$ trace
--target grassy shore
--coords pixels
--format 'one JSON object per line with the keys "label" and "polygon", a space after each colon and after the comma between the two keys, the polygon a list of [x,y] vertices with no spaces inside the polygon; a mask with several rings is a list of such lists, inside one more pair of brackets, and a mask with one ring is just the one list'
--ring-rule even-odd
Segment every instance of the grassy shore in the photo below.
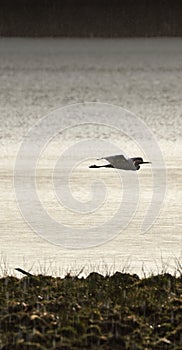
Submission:
{"label": "grassy shore", "polygon": [[103,276],[97,273],[92,273],[86,278],[73,277],[68,274],[65,278],[55,278],[48,276],[27,276],[20,279],[10,276],[0,278],[0,350],[49,349],[55,350],[78,349],[96,349],[119,350],[126,349],[130,350],[145,349],[182,349],[182,276],[176,277],[167,273],[140,279],[137,275],[116,272],[113,276]]}

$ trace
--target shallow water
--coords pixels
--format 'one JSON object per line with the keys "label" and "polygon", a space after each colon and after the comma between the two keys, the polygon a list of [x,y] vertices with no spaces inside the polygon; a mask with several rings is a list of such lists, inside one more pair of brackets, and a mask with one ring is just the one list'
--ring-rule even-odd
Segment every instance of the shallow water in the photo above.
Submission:
{"label": "shallow water", "polygon": [[[0,213],[1,227],[0,242],[2,261],[2,270],[7,268],[12,274],[14,267],[18,266],[32,271],[59,274],[71,270],[74,274],[84,267],[85,274],[95,269],[101,272],[111,272],[117,269],[140,273],[142,269],[147,273],[167,268],[173,270],[176,261],[181,255],[181,230],[182,194],[181,175],[182,147],[181,138],[182,128],[181,107],[182,59],[182,39],[83,40],[53,39],[0,39],[0,49],[1,92],[0,97],[1,140],[0,171]],[[91,148],[84,146],[84,160],[79,165],[80,159],[73,151],[77,142],[88,139],[95,145],[98,139],[106,142],[103,149],[95,146],[95,158],[110,154],[108,142],[125,151],[128,156],[145,155],[145,150],[141,150],[134,140],[130,140],[113,129],[91,125],[71,128],[52,140],[41,155],[37,167],[36,187],[40,200],[45,209],[53,219],[75,230],[79,234],[72,242],[72,247],[81,249],[65,249],[66,244],[70,242],[70,237],[65,238],[63,246],[58,246],[45,240],[35,233],[22,217],[16,201],[13,179],[13,170],[20,143],[30,127],[43,116],[58,107],[73,103],[86,101],[99,101],[121,106],[140,116],[155,136],[164,157],[167,176],[166,194],[160,213],[152,227],[143,235],[140,229],[151,200],[153,188],[152,171],[150,166],[144,168],[136,174],[120,173],[111,169],[92,171],[87,167],[94,159],[87,159]],[[66,199],[67,175],[58,168],[55,174],[56,194],[52,182],[53,169],[63,152],[69,150],[73,145],[72,152],[65,162],[66,170],[74,163],[75,167],[70,178],[70,185],[73,196],[80,204],[80,208],[84,208],[90,200],[96,198],[88,213],[76,212],[59,203],[61,195]],[[137,194],[135,186],[136,175],[140,185],[138,205],[130,223],[124,230],[118,230],[123,221],[129,219],[132,205],[132,193]],[[99,185],[95,193],[91,193],[91,185],[95,180],[104,182],[107,192]],[[124,192],[126,194],[121,213],[121,218],[117,217],[114,223],[110,221],[121,205]],[[25,195],[22,205],[34,211],[36,202],[29,203]],[[99,237],[99,233],[95,236],[95,228],[104,225],[105,234]],[[26,184],[27,173],[24,168],[21,175],[21,184]],[[75,119],[78,124],[82,122],[82,117],[78,114]],[[36,219],[40,217],[38,212],[29,216]],[[83,242],[83,246],[76,247],[78,242]],[[92,235],[85,233],[89,227]],[[160,180],[160,172],[159,168],[157,175]],[[40,219],[39,224],[45,225]],[[123,180],[125,185],[123,192]]]}

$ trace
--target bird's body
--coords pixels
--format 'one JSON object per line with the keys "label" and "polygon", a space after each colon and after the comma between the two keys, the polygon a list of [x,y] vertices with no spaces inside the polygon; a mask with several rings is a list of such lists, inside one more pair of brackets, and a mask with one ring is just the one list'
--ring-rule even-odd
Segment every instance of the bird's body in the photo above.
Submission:
{"label": "bird's body", "polygon": [[115,168],[125,170],[131,170],[135,171],[140,169],[140,164],[148,163],[152,163],[150,162],[144,162],[142,158],[140,157],[131,158],[127,158],[123,155],[114,155],[116,156],[111,156],[98,159],[96,160],[104,159],[108,161],[109,163],[109,164],[97,166],[98,165],[91,165],[90,168],[97,168],[104,167]]}

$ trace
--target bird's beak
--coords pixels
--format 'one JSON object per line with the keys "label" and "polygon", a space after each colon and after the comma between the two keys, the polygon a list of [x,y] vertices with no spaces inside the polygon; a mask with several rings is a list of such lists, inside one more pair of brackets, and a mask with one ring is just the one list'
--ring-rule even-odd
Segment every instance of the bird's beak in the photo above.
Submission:
{"label": "bird's beak", "polygon": [[153,162],[143,162],[140,164],[151,164]]}

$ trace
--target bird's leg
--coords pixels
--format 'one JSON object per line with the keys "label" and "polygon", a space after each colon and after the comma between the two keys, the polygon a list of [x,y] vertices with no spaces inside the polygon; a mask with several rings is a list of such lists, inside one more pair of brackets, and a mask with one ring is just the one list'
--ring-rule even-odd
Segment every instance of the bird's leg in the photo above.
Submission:
{"label": "bird's leg", "polygon": [[103,167],[114,168],[114,166],[110,164],[106,164],[108,165],[104,165]]}
{"label": "bird's leg", "polygon": [[90,165],[89,168],[98,168],[100,166],[96,166],[94,163],[94,165]]}
{"label": "bird's leg", "polygon": [[111,168],[115,168],[110,164],[98,166],[94,164],[94,165],[89,166],[89,168],[99,168],[106,167],[104,168],[108,167]]}

